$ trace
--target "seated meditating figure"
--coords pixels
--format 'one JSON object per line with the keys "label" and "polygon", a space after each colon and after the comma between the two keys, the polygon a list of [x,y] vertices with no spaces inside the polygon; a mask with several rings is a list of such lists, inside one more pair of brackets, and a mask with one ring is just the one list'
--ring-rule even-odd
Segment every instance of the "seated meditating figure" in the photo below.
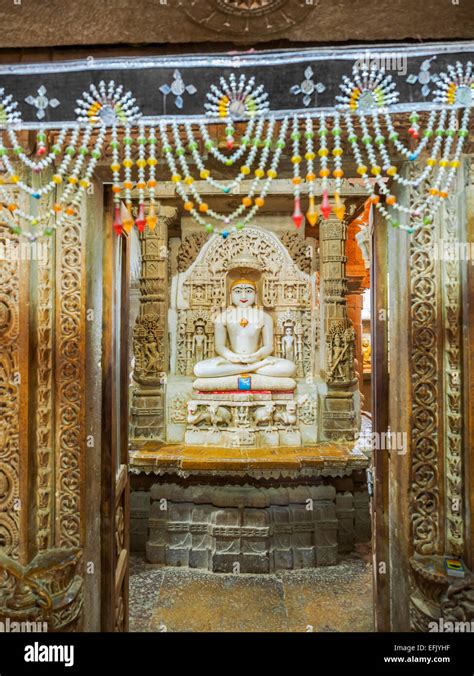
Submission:
{"label": "seated meditating figure", "polygon": [[257,292],[256,283],[250,279],[238,279],[233,282],[230,289],[231,305],[220,313],[215,322],[215,351],[218,356],[195,363],[194,371],[197,378],[194,384],[195,388],[201,390],[254,390],[258,389],[277,390],[293,390],[296,384],[292,377],[296,374],[297,367],[292,361],[273,356],[273,322],[271,316],[260,308],[256,308]]}

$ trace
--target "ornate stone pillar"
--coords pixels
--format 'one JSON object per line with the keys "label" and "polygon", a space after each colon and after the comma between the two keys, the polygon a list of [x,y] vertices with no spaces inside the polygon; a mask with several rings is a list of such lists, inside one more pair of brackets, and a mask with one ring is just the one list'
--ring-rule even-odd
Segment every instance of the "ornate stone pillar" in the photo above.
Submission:
{"label": "ornate stone pillar", "polygon": [[137,440],[162,440],[164,436],[165,421],[164,410],[165,394],[169,355],[167,319],[168,307],[168,228],[177,218],[178,210],[174,207],[161,207],[156,228],[152,232],[148,227],[140,236],[141,258],[140,289],[140,308],[133,332],[133,352],[134,356],[133,383],[131,402],[131,425],[130,436],[132,443]]}
{"label": "ornate stone pillar", "polygon": [[347,290],[345,245],[347,234],[347,224],[340,221],[332,213],[327,220],[322,220],[320,226],[321,288],[322,293],[321,314],[321,352],[321,376],[327,384],[327,391],[322,408],[322,424],[324,436],[329,439],[340,440],[354,440],[357,426],[354,399],[354,387],[357,382],[354,367],[355,331],[348,317],[346,298]]}

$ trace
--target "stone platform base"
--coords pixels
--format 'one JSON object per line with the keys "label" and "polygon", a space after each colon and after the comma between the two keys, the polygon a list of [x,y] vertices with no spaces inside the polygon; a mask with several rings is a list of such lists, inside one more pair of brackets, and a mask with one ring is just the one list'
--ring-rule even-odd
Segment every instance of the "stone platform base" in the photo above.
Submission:
{"label": "stone platform base", "polygon": [[162,565],[198,568],[215,572],[270,573],[276,571],[337,564],[337,553],[352,551],[355,543],[370,540],[370,521],[365,469],[368,464],[366,457],[338,444],[322,444],[312,447],[244,449],[205,448],[182,445],[154,447],[149,443],[131,454],[132,484],[131,507],[131,546],[134,551],[145,549],[148,561]]}

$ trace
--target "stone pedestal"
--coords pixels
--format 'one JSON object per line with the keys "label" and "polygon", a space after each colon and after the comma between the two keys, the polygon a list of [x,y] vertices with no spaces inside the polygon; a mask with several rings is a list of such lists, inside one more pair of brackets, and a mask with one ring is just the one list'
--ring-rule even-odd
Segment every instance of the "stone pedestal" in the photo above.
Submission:
{"label": "stone pedestal", "polygon": [[149,539],[146,545],[147,558],[150,562],[173,566],[182,566],[226,573],[269,573],[275,571],[335,564],[337,560],[338,540],[338,522],[335,502],[336,494],[333,486],[305,486],[265,488],[246,485],[221,488],[202,485],[188,487],[166,484],[155,484],[151,490],[151,508],[149,526]]}

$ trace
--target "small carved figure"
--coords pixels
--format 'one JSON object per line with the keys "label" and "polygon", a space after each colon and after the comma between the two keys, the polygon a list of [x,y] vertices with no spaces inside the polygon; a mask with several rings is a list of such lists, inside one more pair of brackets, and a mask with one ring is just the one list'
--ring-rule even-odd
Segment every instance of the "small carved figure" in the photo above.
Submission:
{"label": "small carved figure", "polygon": [[205,360],[207,349],[207,338],[203,324],[197,324],[195,329],[195,333],[193,337],[192,346],[192,351],[195,363]]}
{"label": "small carved figure", "polygon": [[294,329],[291,324],[287,324],[284,330],[284,334],[281,339],[281,344],[282,354],[284,358],[292,362],[296,361],[295,356],[296,358],[295,342]]}
{"label": "small carved figure", "polygon": [[144,345],[145,371],[145,375],[153,371],[159,370],[159,365],[158,361],[159,357],[156,340],[145,344]]}
{"label": "small carved figure", "polygon": [[295,401],[289,401],[286,405],[285,409],[278,411],[276,411],[274,416],[275,422],[280,422],[286,425],[295,425],[297,421],[297,406]]}
{"label": "small carved figure", "polygon": [[254,417],[254,421],[256,425],[263,424],[270,425],[272,421],[275,406],[272,402],[259,407],[255,410]]}
{"label": "small carved figure", "polygon": [[363,368],[364,371],[371,371],[371,347],[370,340],[369,336],[364,336],[362,340],[362,346]]}

